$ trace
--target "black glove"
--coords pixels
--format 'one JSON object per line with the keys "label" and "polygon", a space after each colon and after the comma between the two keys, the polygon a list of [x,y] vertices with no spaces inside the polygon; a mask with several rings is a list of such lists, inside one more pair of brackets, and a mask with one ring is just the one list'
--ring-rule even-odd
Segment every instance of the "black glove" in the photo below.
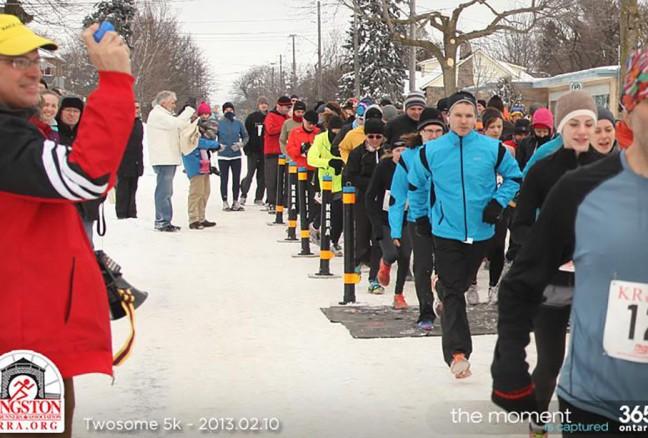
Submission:
{"label": "black glove", "polygon": [[419,218],[415,221],[415,230],[417,235],[421,237],[432,237],[432,231],[431,226],[428,215],[423,217]]}
{"label": "black glove", "polygon": [[311,143],[307,142],[305,142],[301,144],[301,152],[302,154],[306,154],[310,148],[311,147]]}
{"label": "black glove", "polygon": [[215,175],[220,176],[220,172],[215,166],[211,166],[210,169],[210,174],[211,174]]}
{"label": "black glove", "polygon": [[336,157],[341,157],[340,150],[339,151],[339,146],[332,146],[330,150],[331,154]]}
{"label": "black glove", "polygon": [[484,223],[492,224],[496,224],[500,220],[503,208],[495,199],[492,199],[486,207],[483,212],[483,217],[482,219]]}
{"label": "black glove", "polygon": [[336,158],[329,159],[328,166],[334,169],[335,171],[335,175],[340,175],[344,166],[344,162],[340,159]]}

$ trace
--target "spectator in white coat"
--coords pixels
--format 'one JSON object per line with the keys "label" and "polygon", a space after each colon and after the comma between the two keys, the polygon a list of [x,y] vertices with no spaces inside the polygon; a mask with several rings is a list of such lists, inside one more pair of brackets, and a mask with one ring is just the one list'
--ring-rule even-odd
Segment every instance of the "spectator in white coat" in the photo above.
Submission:
{"label": "spectator in white coat", "polygon": [[171,199],[173,194],[173,181],[177,166],[181,164],[180,137],[180,131],[189,125],[195,112],[194,108],[187,106],[177,118],[174,114],[177,101],[176,93],[169,91],[160,91],[153,102],[153,109],[149,114],[147,126],[147,137],[150,161],[157,176],[157,182],[155,192],[155,229],[159,231],[170,232],[178,231],[180,228],[171,223],[173,212]]}

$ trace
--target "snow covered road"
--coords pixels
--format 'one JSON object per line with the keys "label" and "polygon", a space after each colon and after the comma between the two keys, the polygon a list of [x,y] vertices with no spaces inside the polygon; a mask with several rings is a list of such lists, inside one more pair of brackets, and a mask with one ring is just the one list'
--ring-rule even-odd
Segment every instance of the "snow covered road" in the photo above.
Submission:
{"label": "snow covered road", "polygon": [[[183,228],[179,233],[161,233],[153,230],[153,175],[142,177],[138,197],[139,219],[116,221],[113,206],[106,203],[108,231],[105,237],[94,241],[121,265],[127,279],[151,295],[137,314],[137,338],[133,356],[116,372],[114,386],[106,376],[83,376],[76,379],[77,404],[74,436],[122,436],[125,431],[98,429],[118,427],[114,422],[127,420],[158,421],[161,430],[136,433],[140,436],[161,436],[171,432],[161,431],[165,418],[176,418],[184,428],[175,435],[201,436],[200,426],[211,418],[252,419],[237,423],[242,427],[276,425],[264,418],[278,418],[281,430],[261,433],[268,436],[297,437],[381,437],[504,436],[509,431],[525,437],[526,424],[509,429],[487,424],[487,418],[467,429],[451,424],[451,408],[462,408],[466,411],[498,412],[489,401],[491,379],[489,371],[495,336],[474,337],[473,376],[465,381],[454,380],[442,359],[440,337],[355,340],[341,324],[331,324],[319,309],[337,303],[342,297],[342,280],[310,280],[306,275],[317,271],[318,259],[291,259],[299,245],[276,243],[285,236],[284,228],[265,225],[272,218],[255,206],[247,206],[246,212],[222,212],[217,178],[212,176],[212,191],[207,218],[219,224],[214,228],[197,231],[188,229],[186,210],[188,180],[179,170],[175,180],[174,222]],[[366,274],[357,290],[358,300],[373,304],[391,304],[392,288],[383,296],[371,296],[366,292]],[[126,321],[113,322],[115,348],[126,337]],[[410,305],[417,305],[413,282],[407,282],[405,295]],[[332,260],[332,272],[342,273],[342,258]],[[212,421],[210,426],[221,428],[228,421]],[[535,362],[535,348],[529,348],[531,362]]]}

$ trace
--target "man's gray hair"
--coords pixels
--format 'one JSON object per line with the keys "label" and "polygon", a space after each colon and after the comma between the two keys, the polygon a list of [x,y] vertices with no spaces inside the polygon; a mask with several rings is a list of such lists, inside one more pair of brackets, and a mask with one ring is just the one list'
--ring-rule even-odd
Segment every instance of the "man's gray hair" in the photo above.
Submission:
{"label": "man's gray hair", "polygon": [[153,103],[152,101],[152,106],[154,106],[158,105],[167,100],[170,98],[177,99],[177,98],[176,94],[172,91],[165,90],[158,92],[154,99]]}

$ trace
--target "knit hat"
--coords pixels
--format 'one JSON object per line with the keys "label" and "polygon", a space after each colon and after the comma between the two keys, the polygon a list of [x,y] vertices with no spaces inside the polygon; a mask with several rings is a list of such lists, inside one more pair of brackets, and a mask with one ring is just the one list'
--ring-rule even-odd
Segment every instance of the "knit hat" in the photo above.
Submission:
{"label": "knit hat", "polygon": [[366,120],[364,126],[364,131],[365,135],[372,134],[384,134],[385,126],[384,122],[380,119],[375,118],[371,118]]}
{"label": "knit hat", "polygon": [[309,110],[304,114],[303,119],[313,124],[317,124],[318,120],[318,115],[315,111],[311,110]]}
{"label": "knit hat", "polygon": [[548,109],[544,107],[540,107],[533,113],[531,128],[542,127],[549,129],[551,135],[553,134],[554,118],[552,112]]}
{"label": "knit hat", "polygon": [[84,103],[82,99],[78,97],[74,96],[67,96],[62,99],[60,104],[59,111],[61,111],[66,108],[75,108],[83,112],[84,107]]}
{"label": "knit hat", "polygon": [[530,130],[530,126],[531,124],[529,120],[523,118],[518,120],[515,123],[514,129],[514,133],[518,135],[525,135],[529,134]]}
{"label": "knit hat", "polygon": [[562,134],[562,131],[569,121],[575,117],[582,116],[590,116],[595,122],[597,119],[597,107],[591,95],[584,91],[572,91],[558,98],[556,106],[556,118],[555,122],[557,126],[557,132]]}
{"label": "knit hat", "polygon": [[487,129],[491,123],[497,119],[502,119],[503,121],[503,116],[501,112],[495,108],[491,107],[487,107],[481,114],[481,118],[483,123],[483,129]]}
{"label": "knit hat", "polygon": [[491,107],[497,109],[501,112],[503,113],[504,111],[504,105],[503,101],[501,97],[497,95],[491,97],[486,106]]}
{"label": "knit hat", "polygon": [[366,110],[369,105],[370,104],[368,104],[364,102],[359,102],[356,108],[356,117],[361,118],[363,118],[365,114]]}
{"label": "knit hat", "polygon": [[383,112],[383,117],[386,122],[389,122],[397,117],[398,117],[399,113],[398,109],[393,105],[389,104],[390,105],[386,105],[382,108]]}
{"label": "knit hat", "polygon": [[268,101],[267,97],[263,96],[259,96],[257,100],[257,106],[262,105],[262,104],[269,105],[269,101]]}
{"label": "knit hat", "polygon": [[298,101],[294,103],[293,107],[293,111],[297,111],[299,110],[306,111],[306,107],[305,103],[301,101]]}
{"label": "knit hat", "polygon": [[598,106],[597,109],[598,120],[606,120],[610,121],[613,126],[616,124],[616,120],[610,110],[602,106]]}
{"label": "knit hat", "polygon": [[228,107],[234,111],[235,110],[234,105],[230,102],[225,102],[222,106],[222,108],[223,114]]}
{"label": "knit hat", "polygon": [[286,96],[282,96],[277,100],[277,104],[280,105],[288,105],[292,106],[292,102],[290,97]]}
{"label": "knit hat", "polygon": [[471,93],[464,91],[460,91],[455,93],[448,98],[447,97],[447,102],[448,112],[450,112],[454,106],[460,103],[467,103],[473,105],[476,109],[476,102],[475,98]]}
{"label": "knit hat", "polygon": [[524,115],[525,110],[525,106],[522,104],[514,104],[513,106],[512,104],[510,111],[511,115],[517,113],[521,115]]}
{"label": "knit hat", "polygon": [[445,112],[449,111],[449,107],[448,102],[449,101],[447,97],[443,97],[445,98],[441,98],[437,103],[437,110],[439,110],[441,112]]}
{"label": "knit hat", "polygon": [[327,108],[335,113],[339,115],[341,115],[342,111],[341,112],[342,109],[337,102],[330,101],[325,104],[325,108]]}
{"label": "knit hat", "polygon": [[211,114],[211,109],[207,103],[203,101],[198,107],[197,112],[197,113],[199,116],[205,114]]}
{"label": "knit hat", "polygon": [[375,104],[370,106],[366,109],[364,117],[365,117],[365,120],[372,118],[376,118],[381,119],[383,118],[383,111],[381,107]]}
{"label": "knit hat", "polygon": [[404,109],[408,109],[415,106],[424,107],[426,106],[426,98],[424,93],[420,91],[413,91],[408,94],[405,100],[404,105]]}
{"label": "knit hat", "polygon": [[628,61],[627,73],[624,82],[622,102],[625,109],[628,113],[632,112],[637,105],[648,97],[648,49],[642,49],[634,53]]}
{"label": "knit hat", "polygon": [[327,130],[340,129],[343,127],[343,119],[338,116],[334,115],[333,114],[328,121],[327,126]]}
{"label": "knit hat", "polygon": [[434,124],[442,127],[445,133],[447,132],[447,128],[443,120],[443,114],[437,109],[428,107],[423,110],[417,127],[417,131],[420,131],[429,125]]}

